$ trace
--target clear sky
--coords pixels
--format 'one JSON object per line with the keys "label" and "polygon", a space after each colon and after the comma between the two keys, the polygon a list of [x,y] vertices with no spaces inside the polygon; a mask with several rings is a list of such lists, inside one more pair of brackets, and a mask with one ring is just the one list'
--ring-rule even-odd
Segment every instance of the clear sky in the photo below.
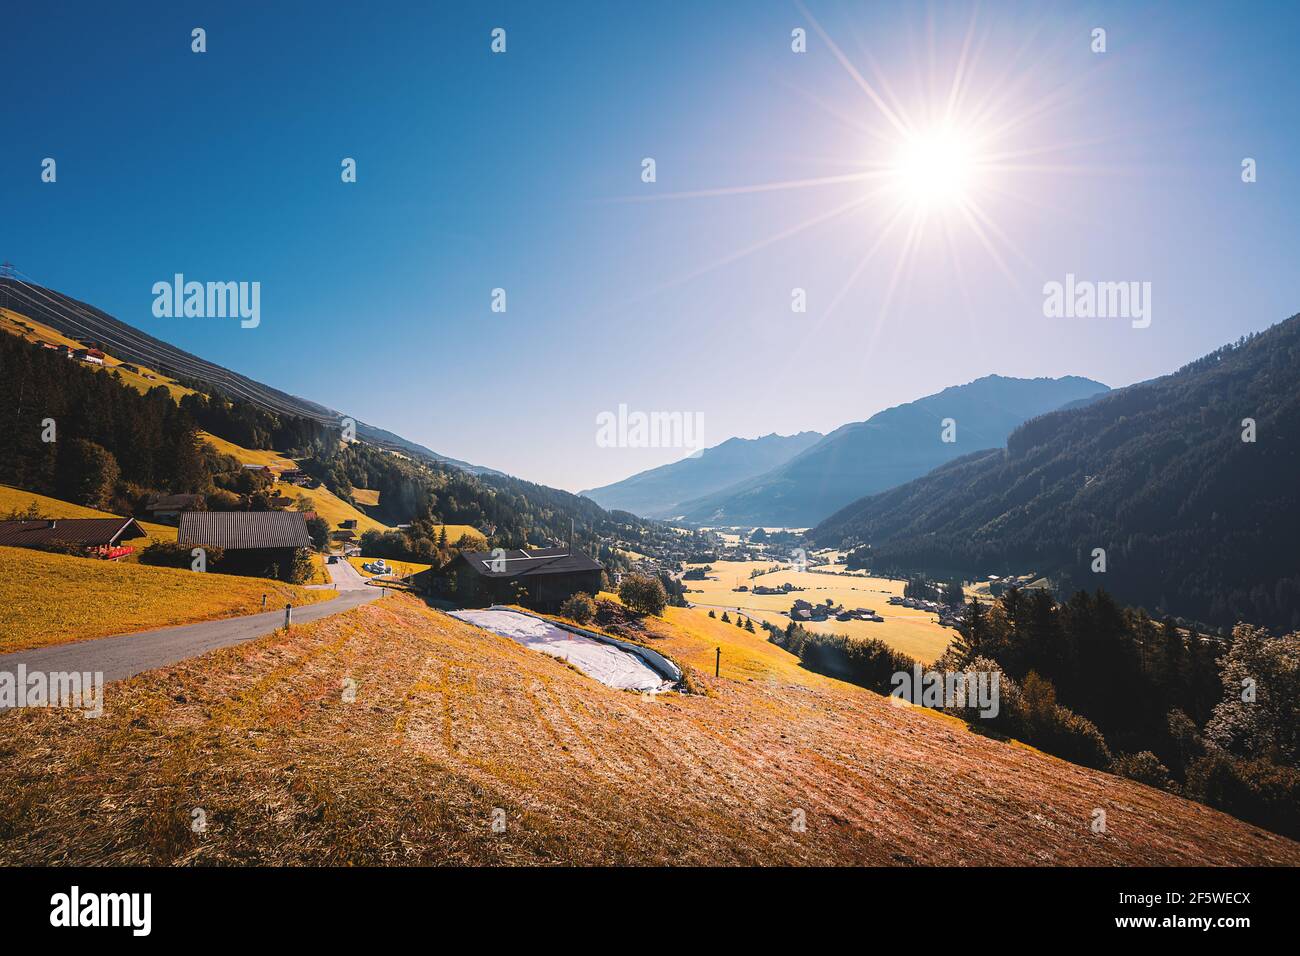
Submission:
{"label": "clear sky", "polygon": [[[683,450],[600,447],[596,416],[617,409],[701,413],[705,442],[832,427],[987,373],[1025,376],[1081,374],[1118,386],[1162,374],[1221,344],[1300,312],[1300,69],[1300,7],[1293,3],[1137,4],[768,2],[168,3],[11,4],[0,31],[4,132],[0,156],[0,255],[36,279],[209,359],[462,458],[575,491],[683,456]],[[152,285],[179,272],[194,280],[261,282],[261,326],[214,318],[154,318]],[[1044,282],[1151,282],[1151,323],[1044,316]],[[357,159],[357,183],[341,183],[342,158]],[[192,28],[207,30],[207,53],[191,53]],[[57,160],[57,182],[40,182],[43,158]],[[506,53],[491,53],[492,28],[506,29]],[[792,52],[792,29],[807,30],[807,53]],[[1242,183],[1243,158],[1257,160],[1257,182]],[[505,288],[507,312],[491,312],[491,291]],[[806,290],[807,312],[791,311],[794,288]],[[1106,53],[1092,52],[1095,27],[1106,29]],[[645,157],[655,159],[656,182],[641,181]]]}

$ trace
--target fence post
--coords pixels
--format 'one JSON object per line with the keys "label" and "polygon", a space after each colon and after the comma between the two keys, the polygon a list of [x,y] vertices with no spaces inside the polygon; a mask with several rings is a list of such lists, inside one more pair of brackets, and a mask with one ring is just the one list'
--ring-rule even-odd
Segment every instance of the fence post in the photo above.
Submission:
{"label": "fence post", "polygon": [[716,648],[715,671],[715,677],[720,677],[720,657],[721,651],[720,647]]}

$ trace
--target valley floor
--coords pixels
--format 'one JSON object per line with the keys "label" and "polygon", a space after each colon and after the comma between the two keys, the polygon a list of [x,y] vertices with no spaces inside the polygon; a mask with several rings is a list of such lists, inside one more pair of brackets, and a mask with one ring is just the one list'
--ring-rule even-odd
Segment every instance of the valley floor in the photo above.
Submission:
{"label": "valley floor", "polygon": [[[815,570],[770,572],[751,579],[753,570],[767,571],[776,561],[713,561],[709,566],[708,579],[683,581],[689,592],[684,597],[692,604],[721,614],[724,609],[734,616],[738,608],[745,616],[784,628],[791,622],[787,612],[797,598],[819,605],[829,599],[850,609],[860,607],[870,608],[884,618],[883,622],[829,620],[803,623],[806,629],[820,633],[844,634],[856,638],[875,637],[923,663],[931,663],[943,654],[957,632],[939,625],[935,613],[887,604],[890,596],[903,596],[906,581],[847,573],[844,565],[829,565]],[[776,587],[786,582],[806,590],[780,595],[753,594],[753,586]],[[751,589],[743,593],[732,590],[740,585]],[[698,568],[706,565],[687,565]]]}
{"label": "valley floor", "polygon": [[[0,714],[0,863],[521,864],[1300,864],[1300,845],[1171,795],[970,732],[963,724],[803,670],[796,659],[762,639],[691,610],[670,609],[666,621],[652,621],[642,639],[685,666],[697,694],[648,697],[605,687],[551,658],[433,611],[406,594],[108,686],[105,716],[93,721],[69,712],[24,710]],[[1096,810],[1106,811],[1106,833],[1092,832]],[[712,677],[715,648],[722,647],[722,678]]]}

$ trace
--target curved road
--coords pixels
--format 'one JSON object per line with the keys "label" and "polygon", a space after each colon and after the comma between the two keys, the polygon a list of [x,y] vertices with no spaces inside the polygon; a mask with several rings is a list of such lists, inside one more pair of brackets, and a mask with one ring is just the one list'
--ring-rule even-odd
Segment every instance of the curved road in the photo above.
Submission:
{"label": "curved road", "polygon": [[[29,671],[56,672],[102,672],[105,682],[117,680],[269,634],[284,624],[284,611],[283,607],[273,611],[89,640],[0,655],[0,672],[14,672],[21,662]],[[293,623],[306,623],[351,609],[379,598],[382,593],[380,588],[368,586],[358,572],[345,560],[326,566],[339,593],[336,598],[293,609]]]}

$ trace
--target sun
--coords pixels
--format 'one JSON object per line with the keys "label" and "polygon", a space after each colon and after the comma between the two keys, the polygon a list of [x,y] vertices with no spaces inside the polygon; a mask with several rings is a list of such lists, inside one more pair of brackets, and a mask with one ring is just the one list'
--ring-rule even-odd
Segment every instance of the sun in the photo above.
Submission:
{"label": "sun", "polygon": [[976,162],[970,138],[951,127],[937,127],[932,129],[911,134],[900,144],[891,172],[903,197],[916,207],[930,210],[964,203],[975,178]]}

